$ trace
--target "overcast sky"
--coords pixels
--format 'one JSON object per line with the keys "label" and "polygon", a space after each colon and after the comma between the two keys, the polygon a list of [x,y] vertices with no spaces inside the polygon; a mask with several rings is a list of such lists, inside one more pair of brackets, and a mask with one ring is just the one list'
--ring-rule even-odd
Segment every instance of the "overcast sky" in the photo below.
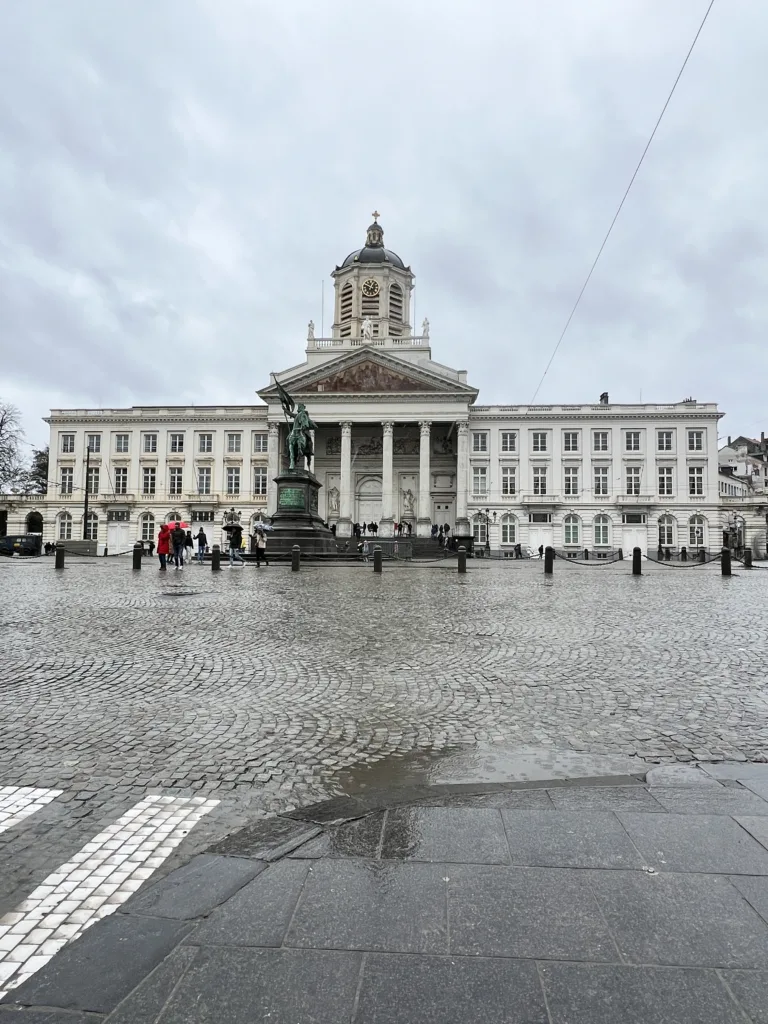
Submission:
{"label": "overcast sky", "polygon": [[[386,243],[415,270],[417,322],[430,318],[434,359],[468,371],[483,403],[528,403],[701,20],[709,0],[395,0],[386,3],[238,0],[29,0],[3,3],[0,78],[0,395],[20,405],[30,441],[45,444],[48,408],[155,403],[250,403],[270,373],[302,361],[308,319],[320,326],[321,282],[326,279],[326,334],[330,324],[333,267],[362,242],[373,209],[381,210]],[[766,127],[768,8],[763,0],[717,0],[538,401],[593,402],[606,389],[614,401],[716,400],[727,414],[721,434],[768,430],[765,396],[768,379]]]}

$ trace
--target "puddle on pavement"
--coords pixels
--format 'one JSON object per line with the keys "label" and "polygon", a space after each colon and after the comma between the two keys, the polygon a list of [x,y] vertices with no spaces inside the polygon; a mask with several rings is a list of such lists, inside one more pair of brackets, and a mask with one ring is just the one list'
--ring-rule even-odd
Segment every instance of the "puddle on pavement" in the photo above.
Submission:
{"label": "puddle on pavement", "polygon": [[352,795],[366,791],[423,786],[498,784],[573,779],[602,776],[639,775],[648,769],[642,758],[610,754],[602,755],[539,747],[515,747],[502,743],[489,743],[466,746],[458,746],[434,753],[418,752],[401,756],[388,756],[373,764],[360,765],[340,772],[335,778],[346,794]]}

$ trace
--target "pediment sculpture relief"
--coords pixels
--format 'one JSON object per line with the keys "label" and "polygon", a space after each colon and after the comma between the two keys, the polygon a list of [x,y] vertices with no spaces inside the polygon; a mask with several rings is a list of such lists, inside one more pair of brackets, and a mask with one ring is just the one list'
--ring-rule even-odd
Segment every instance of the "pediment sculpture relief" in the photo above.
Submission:
{"label": "pediment sculpture relief", "polygon": [[427,392],[435,390],[424,382],[416,380],[380,364],[370,361],[364,361],[321,380],[305,386],[304,391],[321,391],[325,393],[376,393],[381,392],[390,393]]}

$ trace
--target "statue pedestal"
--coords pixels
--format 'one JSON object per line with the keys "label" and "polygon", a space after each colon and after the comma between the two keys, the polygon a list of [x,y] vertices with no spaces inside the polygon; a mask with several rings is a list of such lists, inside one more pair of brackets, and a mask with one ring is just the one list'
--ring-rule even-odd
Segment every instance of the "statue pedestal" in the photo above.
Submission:
{"label": "statue pedestal", "polygon": [[297,469],[283,473],[274,478],[277,488],[277,509],[271,520],[273,529],[268,535],[267,558],[290,559],[292,547],[298,543],[303,558],[334,555],[338,552],[335,538],[318,513],[318,497],[321,484],[311,471]]}

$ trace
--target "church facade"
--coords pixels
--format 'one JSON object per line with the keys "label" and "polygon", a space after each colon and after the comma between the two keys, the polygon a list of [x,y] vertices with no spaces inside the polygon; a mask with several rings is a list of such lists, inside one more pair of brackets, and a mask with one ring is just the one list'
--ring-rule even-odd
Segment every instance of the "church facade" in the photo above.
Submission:
{"label": "church facade", "polygon": [[[319,513],[345,538],[356,522],[378,523],[380,536],[391,536],[397,523],[409,523],[417,536],[429,536],[433,524],[447,525],[503,556],[512,556],[516,544],[533,549],[550,544],[567,554],[607,556],[618,548],[720,549],[724,517],[718,492],[717,405],[688,400],[672,404],[611,404],[608,395],[580,404],[482,406],[465,370],[451,368],[434,359],[429,324],[412,325],[414,274],[397,254],[386,248],[377,213],[364,243],[334,269],[334,320],[328,337],[318,337],[310,321],[304,361],[270,377],[251,405],[52,410],[50,416],[50,477],[48,495],[19,498],[8,507],[8,533],[27,531],[30,513],[41,516],[45,540],[92,537],[112,553],[130,548],[137,539],[155,539],[160,522],[177,516],[205,529],[211,544],[220,542],[225,513],[234,509],[249,529],[276,510],[275,476],[284,468],[286,427],[276,382],[296,400],[305,402],[316,425],[314,471],[322,484]],[[84,489],[89,491],[89,511],[85,517]]]}

